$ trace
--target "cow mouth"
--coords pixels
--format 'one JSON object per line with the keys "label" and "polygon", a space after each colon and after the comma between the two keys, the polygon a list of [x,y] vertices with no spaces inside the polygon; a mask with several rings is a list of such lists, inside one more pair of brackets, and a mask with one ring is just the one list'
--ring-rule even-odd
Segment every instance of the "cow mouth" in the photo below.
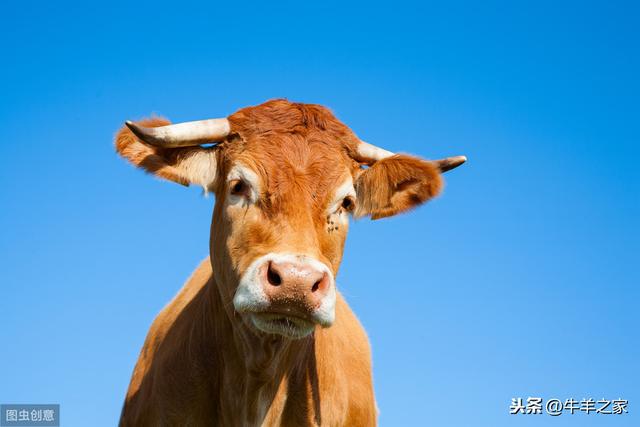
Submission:
{"label": "cow mouth", "polygon": [[315,325],[314,323],[296,316],[290,314],[272,313],[252,313],[250,317],[252,323],[256,328],[265,333],[281,335],[288,338],[297,339],[305,337],[313,332]]}

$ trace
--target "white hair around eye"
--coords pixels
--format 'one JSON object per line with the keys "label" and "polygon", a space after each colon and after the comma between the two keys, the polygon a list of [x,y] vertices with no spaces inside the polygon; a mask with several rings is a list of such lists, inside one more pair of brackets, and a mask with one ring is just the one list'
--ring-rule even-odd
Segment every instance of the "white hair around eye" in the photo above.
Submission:
{"label": "white hair around eye", "polygon": [[260,180],[257,174],[251,169],[245,165],[238,163],[232,167],[227,176],[227,186],[229,194],[228,201],[229,205],[234,205],[239,204],[243,205],[255,203],[258,199],[260,192]]}
{"label": "white hair around eye", "polygon": [[[342,222],[348,221],[348,213],[352,211],[355,206],[356,195],[352,177],[349,175],[338,188],[334,191],[332,200],[327,209],[327,215],[330,216],[338,215]],[[347,200],[350,203],[346,203]]]}

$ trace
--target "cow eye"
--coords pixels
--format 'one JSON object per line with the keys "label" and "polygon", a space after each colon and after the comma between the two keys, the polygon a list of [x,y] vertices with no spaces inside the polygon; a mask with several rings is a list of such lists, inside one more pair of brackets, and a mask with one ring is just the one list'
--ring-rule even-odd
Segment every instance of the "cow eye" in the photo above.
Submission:
{"label": "cow eye", "polygon": [[248,185],[243,181],[238,179],[239,180],[232,180],[230,183],[230,193],[233,195],[239,196],[244,195],[247,193],[248,189]]}
{"label": "cow eye", "polygon": [[348,196],[343,199],[341,206],[345,211],[350,212],[354,209],[355,206],[355,202],[352,196]]}

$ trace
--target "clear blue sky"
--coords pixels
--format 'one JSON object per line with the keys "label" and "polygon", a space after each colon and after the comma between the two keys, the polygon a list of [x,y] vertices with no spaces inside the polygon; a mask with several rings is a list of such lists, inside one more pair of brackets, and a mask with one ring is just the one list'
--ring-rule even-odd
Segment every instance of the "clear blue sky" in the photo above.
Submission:
{"label": "clear blue sky", "polygon": [[348,239],[339,285],[369,333],[374,359],[374,377],[382,426],[550,426],[550,415],[509,416],[511,397],[628,399],[630,413],[622,416],[565,414],[552,420],[558,426],[640,426],[639,199],[640,119],[639,8],[632,2],[447,2],[389,2],[385,4],[332,2],[172,2],[23,2],[4,3],[0,17],[0,158],[0,403],[61,403],[63,426],[112,426],[116,423],[131,372],[150,322],[207,252],[212,199],[202,197],[199,190],[161,182],[136,171],[115,155],[111,138],[124,121],[157,112],[177,121],[223,116],[274,97],[325,104],[364,139],[389,149],[431,157],[466,154],[470,162],[448,175],[443,197],[412,213],[388,220],[354,222]]}

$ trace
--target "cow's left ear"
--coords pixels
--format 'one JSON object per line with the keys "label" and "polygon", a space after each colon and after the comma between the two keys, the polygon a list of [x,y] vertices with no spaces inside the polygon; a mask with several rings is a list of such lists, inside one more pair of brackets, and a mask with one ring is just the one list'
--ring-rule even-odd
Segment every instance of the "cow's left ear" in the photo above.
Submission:
{"label": "cow's left ear", "polygon": [[358,217],[369,216],[374,220],[395,215],[412,209],[438,195],[443,187],[443,182],[438,165],[418,158],[406,155],[395,155],[375,162],[371,167],[362,171],[356,180],[355,185],[357,199],[355,215]]}

